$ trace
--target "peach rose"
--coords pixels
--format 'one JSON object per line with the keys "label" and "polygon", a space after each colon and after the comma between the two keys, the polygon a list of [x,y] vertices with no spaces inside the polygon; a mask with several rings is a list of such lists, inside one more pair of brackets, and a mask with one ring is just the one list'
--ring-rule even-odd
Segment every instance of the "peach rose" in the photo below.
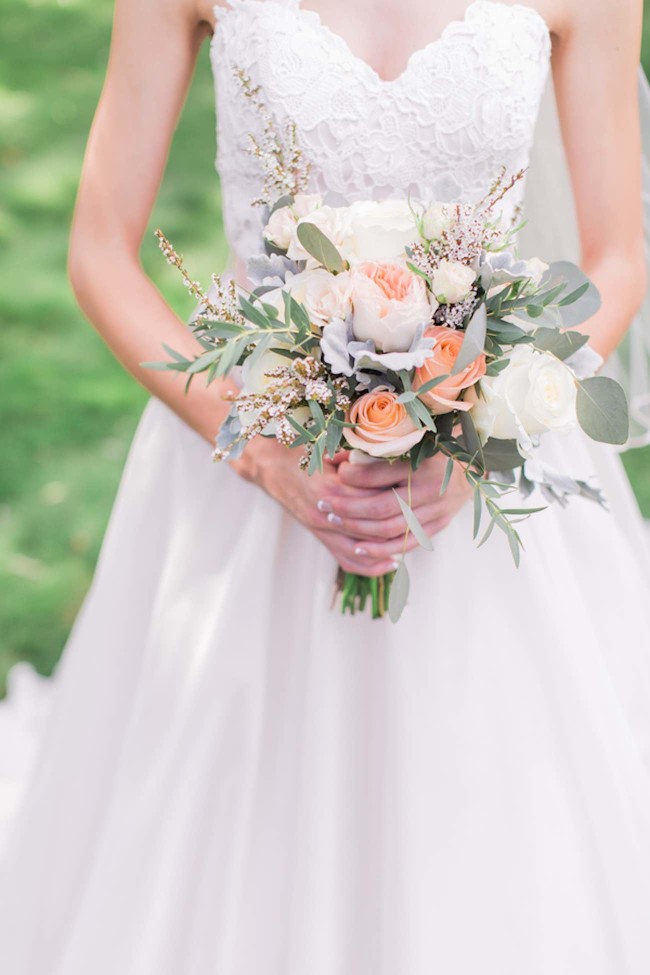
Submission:
{"label": "peach rose", "polygon": [[381,386],[359,398],[353,405],[349,414],[348,420],[356,424],[355,429],[344,428],[344,436],[350,445],[374,457],[395,457],[403,454],[420,441],[426,432],[424,428],[417,428],[409,416],[403,404],[397,402],[397,395],[387,387]]}
{"label": "peach rose", "polygon": [[436,339],[431,356],[427,358],[422,366],[416,369],[413,385],[415,391],[432,379],[447,375],[448,379],[424,393],[420,397],[434,414],[443,414],[455,409],[466,411],[471,408],[471,404],[457,400],[463,390],[472,386],[485,375],[486,369],[485,355],[480,355],[456,375],[450,375],[463,343],[464,332],[443,326],[434,326],[425,331],[425,336]]}
{"label": "peach rose", "polygon": [[354,336],[361,341],[372,340],[378,350],[383,352],[408,351],[419,325],[426,325],[431,319],[437,305],[432,305],[424,281],[401,264],[382,262],[366,261],[355,266],[350,274],[352,293]]}

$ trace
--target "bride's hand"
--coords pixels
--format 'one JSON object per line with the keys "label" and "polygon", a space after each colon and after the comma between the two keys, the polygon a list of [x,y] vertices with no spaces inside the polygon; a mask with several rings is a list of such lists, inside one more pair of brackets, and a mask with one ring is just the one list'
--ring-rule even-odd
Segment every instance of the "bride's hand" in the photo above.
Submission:
{"label": "bride's hand", "polygon": [[[409,466],[406,462],[358,464],[343,460],[338,466],[340,489],[327,494],[323,499],[332,510],[324,517],[338,530],[358,540],[354,555],[369,564],[375,561],[393,558],[403,550],[406,525],[398,502],[391,488],[396,488],[402,498],[408,499],[408,482]],[[425,461],[411,476],[411,507],[428,535],[432,536],[443,529],[471,496],[471,489],[460,466],[456,465],[444,494],[440,494],[447,462],[445,456],[437,455]],[[347,494],[345,488],[368,492],[375,491],[374,495],[360,497]],[[417,542],[410,533],[406,543],[406,551],[417,547]]]}
{"label": "bride's hand", "polygon": [[[256,437],[246,448],[242,456],[230,464],[240,476],[257,484],[316,536],[326,547],[345,571],[368,576],[380,576],[395,569],[394,554],[401,551],[401,540],[391,546],[374,545],[374,554],[369,554],[365,542],[360,546],[359,536],[339,524],[334,513],[348,504],[360,511],[372,503],[377,503],[381,512],[392,501],[397,504],[389,487],[348,483],[338,475],[341,469],[352,465],[341,462],[342,454],[333,462],[325,459],[323,472],[309,476],[299,468],[299,452],[280,445],[272,438]],[[366,512],[366,524],[372,524],[372,515]],[[380,520],[376,524],[377,538],[381,531]],[[389,465],[375,465],[384,469]]]}

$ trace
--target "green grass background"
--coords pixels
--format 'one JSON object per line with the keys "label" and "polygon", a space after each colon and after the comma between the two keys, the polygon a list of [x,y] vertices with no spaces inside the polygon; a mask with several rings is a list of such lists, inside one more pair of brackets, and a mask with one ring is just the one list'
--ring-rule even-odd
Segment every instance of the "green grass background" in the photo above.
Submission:
{"label": "green grass background", "polygon": [[[75,306],[67,280],[65,266],[68,231],[86,136],[100,89],[107,59],[112,11],[112,0],[0,0],[0,165],[2,172],[0,211],[0,693],[8,667],[18,659],[30,659],[43,674],[51,672],[89,584],[129,443],[147,397],[119,366]],[[174,143],[166,177],[150,225],[164,227],[202,279],[225,262],[217,181],[214,172],[214,105],[207,50],[205,45]],[[145,267],[183,315],[189,308],[184,290],[158,254],[152,235],[147,236],[143,257]],[[643,511],[650,517],[650,452],[636,450],[625,457]],[[650,30],[647,18],[644,51],[650,66]]]}

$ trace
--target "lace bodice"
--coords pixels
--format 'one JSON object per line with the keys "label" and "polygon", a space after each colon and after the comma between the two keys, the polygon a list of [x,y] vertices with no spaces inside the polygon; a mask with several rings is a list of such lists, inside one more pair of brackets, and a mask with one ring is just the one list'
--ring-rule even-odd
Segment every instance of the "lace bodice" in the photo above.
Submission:
{"label": "lace bodice", "polygon": [[[548,71],[551,44],[548,27],[538,12],[528,6],[488,0],[473,0],[462,20],[450,22],[439,37],[413,53],[397,79],[384,81],[367,62],[354,55],[344,40],[323,24],[316,13],[300,7],[300,0],[230,0],[228,8],[216,7],[217,25],[210,49],[217,96],[217,168],[221,178],[225,227],[233,253],[244,258],[259,250],[262,213],[250,203],[259,196],[262,174],[259,161],[247,152],[248,134],[259,132],[261,119],[253,105],[244,97],[234,71],[240,67],[261,90],[266,106],[279,123],[293,118],[301,145],[312,165],[311,190],[332,191],[350,200],[410,195],[423,200],[481,199],[503,167],[511,174],[527,166],[536,118]],[[509,207],[514,207],[524,189],[521,182],[507,198]]]}

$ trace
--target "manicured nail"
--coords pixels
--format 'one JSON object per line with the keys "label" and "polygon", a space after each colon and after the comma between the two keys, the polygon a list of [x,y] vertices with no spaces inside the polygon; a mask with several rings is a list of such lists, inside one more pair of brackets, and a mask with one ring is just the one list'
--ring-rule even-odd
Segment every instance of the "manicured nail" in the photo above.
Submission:
{"label": "manicured nail", "polygon": [[361,557],[365,557],[369,555],[369,552],[364,548],[360,546],[356,546],[354,550],[354,554],[357,556]]}
{"label": "manicured nail", "polygon": [[327,515],[327,519],[330,524],[337,526],[343,525],[343,519],[334,513],[330,513]]}
{"label": "manicured nail", "polygon": [[327,513],[332,512],[332,508],[331,504],[327,501],[322,499],[317,502],[317,507],[319,511],[323,513]]}

